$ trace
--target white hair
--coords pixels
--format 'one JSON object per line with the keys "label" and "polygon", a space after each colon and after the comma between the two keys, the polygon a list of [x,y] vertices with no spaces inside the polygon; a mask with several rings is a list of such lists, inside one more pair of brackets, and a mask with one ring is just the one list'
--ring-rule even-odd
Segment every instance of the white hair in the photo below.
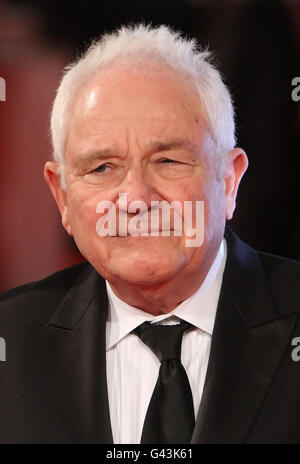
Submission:
{"label": "white hair", "polygon": [[229,91],[223,82],[220,73],[210,62],[210,52],[198,48],[196,41],[187,39],[177,32],[164,25],[154,28],[148,25],[140,24],[133,26],[124,26],[113,33],[103,35],[99,40],[93,42],[81,58],[65,68],[65,73],[58,88],[51,115],[51,129],[53,149],[53,157],[61,166],[61,182],[65,188],[64,171],[64,154],[70,107],[78,90],[92,77],[105,66],[122,59],[133,58],[138,60],[144,58],[160,61],[168,65],[176,72],[182,75],[197,91],[208,125],[214,148],[220,158],[219,167],[224,165],[227,153],[235,147],[235,141],[234,110]]}

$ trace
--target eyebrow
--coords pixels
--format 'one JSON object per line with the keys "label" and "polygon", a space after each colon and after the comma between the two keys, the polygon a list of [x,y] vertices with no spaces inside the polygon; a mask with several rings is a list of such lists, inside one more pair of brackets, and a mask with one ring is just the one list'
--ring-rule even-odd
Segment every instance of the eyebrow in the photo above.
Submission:
{"label": "eyebrow", "polygon": [[147,145],[147,151],[148,151],[152,153],[154,152],[167,151],[174,149],[184,149],[192,152],[196,152],[197,148],[194,144],[189,141],[189,140],[181,138],[177,138],[170,141],[163,142],[159,141],[153,141],[148,144]]}
{"label": "eyebrow", "polygon": [[[176,138],[169,141],[159,141],[161,140],[152,141],[146,144],[146,150],[147,154],[152,154],[158,152],[169,151],[173,149],[184,149],[193,153],[196,153],[197,147],[187,139],[180,138]],[[119,149],[106,147],[94,150],[83,152],[79,154],[77,162],[85,166],[90,164],[98,160],[115,157],[120,157]]]}
{"label": "eyebrow", "polygon": [[88,165],[94,162],[95,161],[112,157],[117,157],[118,153],[116,149],[108,148],[99,148],[99,149],[83,151],[82,152],[78,154],[78,158],[76,160],[76,164],[85,165],[83,166]]}

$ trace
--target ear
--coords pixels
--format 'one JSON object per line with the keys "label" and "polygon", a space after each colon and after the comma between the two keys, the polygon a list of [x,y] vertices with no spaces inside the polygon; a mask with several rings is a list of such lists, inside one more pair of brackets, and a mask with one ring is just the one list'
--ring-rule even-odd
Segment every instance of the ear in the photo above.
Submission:
{"label": "ear", "polygon": [[225,172],[224,178],[225,182],[226,209],[226,219],[230,220],[233,216],[234,211],[236,206],[236,200],[239,184],[248,166],[248,159],[245,152],[240,148],[235,148],[229,152],[229,158]]}
{"label": "ear", "polygon": [[49,161],[45,163],[44,172],[44,177],[50,189],[60,211],[62,219],[63,226],[70,236],[72,232],[68,217],[67,198],[67,194],[61,185],[61,165],[58,163],[53,161]]}

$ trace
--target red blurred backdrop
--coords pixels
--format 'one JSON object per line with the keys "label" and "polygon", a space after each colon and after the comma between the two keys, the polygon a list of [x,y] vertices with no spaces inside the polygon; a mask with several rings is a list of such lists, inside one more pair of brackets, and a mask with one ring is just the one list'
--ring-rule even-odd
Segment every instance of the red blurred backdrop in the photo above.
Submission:
{"label": "red blurred backdrop", "polygon": [[299,183],[300,161],[299,151],[300,103],[291,100],[291,80],[299,74],[300,38],[300,0],[146,0],[140,1],[104,0],[96,6],[93,2],[77,2],[73,5],[57,0],[0,0],[0,76],[6,79],[6,101],[0,101],[0,150],[1,160],[0,183],[1,188],[0,255],[1,260],[0,291],[43,277],[82,259],[73,242],[61,226],[59,213],[43,178],[43,165],[51,156],[49,129],[49,115],[53,98],[65,65],[84,49],[91,39],[124,23],[142,21],[158,24],[166,23],[199,40],[216,52],[220,68],[233,94],[236,107],[238,141],[248,154],[250,166],[240,188],[236,213],[231,225],[241,238],[256,248],[300,260],[300,232]]}
{"label": "red blurred backdrop", "polygon": [[55,204],[43,177],[43,165],[51,157],[51,147],[49,133],[49,114],[51,105],[63,68],[70,57],[68,51],[59,49],[43,39],[40,32],[41,25],[39,16],[30,11],[26,14],[18,15],[14,10],[6,9],[2,5],[0,17],[0,52],[1,76],[6,80],[6,102],[0,102],[0,121],[1,135],[0,139],[1,169],[0,175],[1,187],[0,203],[1,217],[1,233],[0,250],[1,262],[0,289],[4,290],[26,282],[39,279],[57,270],[82,259],[68,236],[60,225],[60,218]]}

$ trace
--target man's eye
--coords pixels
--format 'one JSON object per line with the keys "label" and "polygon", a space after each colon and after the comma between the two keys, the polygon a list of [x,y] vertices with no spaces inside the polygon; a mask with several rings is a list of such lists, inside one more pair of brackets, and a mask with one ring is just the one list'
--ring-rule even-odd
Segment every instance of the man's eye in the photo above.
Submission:
{"label": "man's eye", "polygon": [[161,159],[160,162],[161,163],[177,163],[177,162],[176,160],[164,158],[165,159]]}
{"label": "man's eye", "polygon": [[108,165],[106,164],[102,164],[92,171],[92,172],[103,173],[107,171],[108,167]]}

